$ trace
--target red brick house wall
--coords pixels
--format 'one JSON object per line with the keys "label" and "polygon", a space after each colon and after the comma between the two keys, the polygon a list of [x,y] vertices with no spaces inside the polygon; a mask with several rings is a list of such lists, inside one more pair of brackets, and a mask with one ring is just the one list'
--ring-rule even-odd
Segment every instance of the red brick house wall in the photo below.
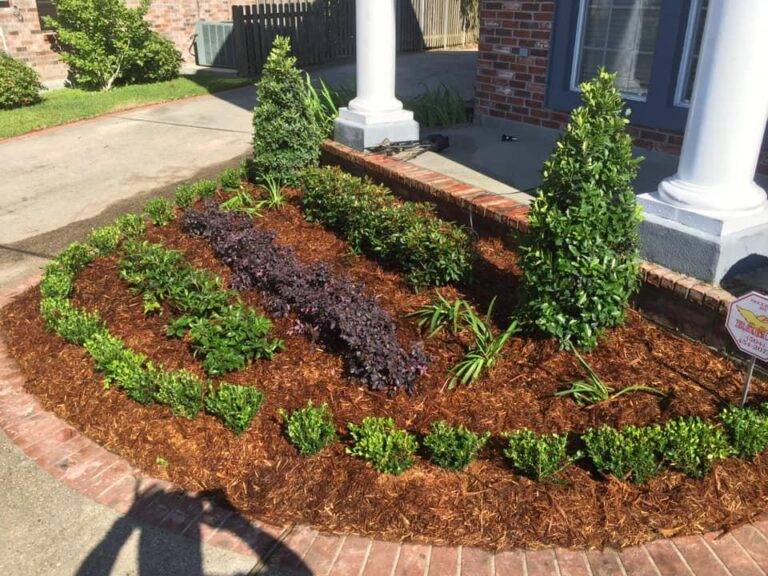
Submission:
{"label": "red brick house wall", "polygon": [[[0,49],[7,50],[10,55],[28,63],[38,71],[43,81],[64,80],[68,71],[51,46],[51,36],[40,29],[37,5],[35,0],[0,0],[0,28],[5,39],[5,46],[0,42]],[[187,62],[194,62],[194,54],[191,48],[194,36],[195,24],[198,20],[210,20],[219,21],[231,19],[231,5],[237,3],[235,0],[155,0],[149,8],[148,19],[156,30],[173,41]],[[134,6],[138,4],[138,0],[129,0],[128,4]]]}
{"label": "red brick house wall", "polygon": [[[567,122],[569,114],[549,108],[545,105],[552,30],[556,4],[554,0],[527,1],[523,0],[481,0],[480,13],[480,27],[475,106],[475,116],[487,116],[559,129]],[[638,146],[670,153],[679,153],[683,136],[678,132],[632,125],[631,131]],[[760,162],[759,171],[768,173],[768,150],[764,147]]]}

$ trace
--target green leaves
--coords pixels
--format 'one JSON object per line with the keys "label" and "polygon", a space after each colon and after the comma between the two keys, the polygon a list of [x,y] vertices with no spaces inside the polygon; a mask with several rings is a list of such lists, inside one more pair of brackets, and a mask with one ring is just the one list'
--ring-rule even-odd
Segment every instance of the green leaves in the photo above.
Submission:
{"label": "green leaves", "polygon": [[432,422],[431,431],[424,439],[423,444],[430,453],[431,460],[437,465],[450,470],[464,470],[475,457],[478,451],[482,449],[490,437],[490,433],[479,435],[462,426],[453,427],[444,421]]}
{"label": "green leaves", "polygon": [[175,217],[172,204],[166,198],[155,198],[148,201],[144,207],[144,212],[155,226],[164,226],[170,223]]}
{"label": "green leaves", "polygon": [[260,408],[264,397],[263,392],[253,387],[236,385],[222,382],[217,388],[209,384],[209,391],[205,398],[205,407],[207,412],[218,417],[228,429],[239,435],[245,431]]}
{"label": "green leaves", "polygon": [[567,453],[567,435],[552,434],[538,436],[532,430],[522,429],[506,435],[508,439],[508,445],[504,452],[505,457],[509,460],[513,468],[523,474],[537,480],[550,478],[568,466],[574,460],[581,456],[578,453],[571,458]]}
{"label": "green leaves", "polygon": [[0,110],[16,108],[30,105],[40,102],[41,98],[40,93],[44,88],[40,82],[39,76],[35,70],[22,61],[14,59],[4,52],[0,50]]}
{"label": "green leaves", "polygon": [[284,409],[279,412],[285,423],[287,436],[290,441],[299,451],[302,456],[311,456],[337,441],[337,436],[331,413],[326,403],[315,407],[310,400],[305,407],[296,410],[289,414]]}
{"label": "green leaves", "polygon": [[254,155],[250,169],[251,176],[274,177],[289,185],[297,184],[297,173],[300,169],[317,164],[320,154],[320,144],[325,135],[322,128],[316,120],[315,113],[308,102],[305,80],[296,65],[296,59],[291,55],[289,38],[277,36],[257,84],[257,104],[253,116],[253,149]]}
{"label": "green leaves", "polygon": [[661,427],[655,425],[643,427],[628,426],[620,430],[605,425],[598,428],[589,430],[582,436],[588,453],[598,471],[611,474],[622,480],[628,478],[635,483],[643,483],[661,469],[661,458],[664,448],[664,436]]}
{"label": "green leaves", "polygon": [[351,251],[363,253],[387,266],[391,266],[405,271],[407,281],[414,287],[432,286],[464,282],[470,279],[474,254],[473,245],[465,228],[436,218],[432,205],[398,201],[388,189],[345,173],[337,168],[318,168],[304,171],[300,177],[303,190],[302,206],[306,219],[321,223],[348,241]]}
{"label": "green leaves", "polygon": [[348,427],[354,443],[352,447],[347,449],[348,453],[371,461],[376,470],[383,473],[399,475],[414,464],[414,455],[418,447],[416,437],[404,430],[396,428],[392,418],[384,417],[365,417],[360,426],[349,423]]}
{"label": "green leaves", "polygon": [[743,408],[731,406],[721,413],[721,418],[728,432],[732,445],[739,456],[743,458],[753,459],[756,455],[764,450],[768,445],[768,414],[752,408]]}
{"label": "green leaves", "polygon": [[712,424],[703,421],[697,417],[689,417],[669,421],[664,428],[664,456],[673,468],[695,478],[704,477],[709,471],[714,461],[730,456],[732,451],[724,431]]}
{"label": "green leaves", "polygon": [[529,214],[530,231],[520,247],[524,311],[528,324],[558,339],[565,346],[594,347],[602,330],[623,323],[628,299],[638,289],[638,227],[641,220],[632,185],[640,160],[633,158],[631,137],[626,133],[627,120],[622,99],[614,84],[614,76],[602,70],[595,79],[580,86],[584,104],[572,112],[570,122],[542,170],[542,182]]}

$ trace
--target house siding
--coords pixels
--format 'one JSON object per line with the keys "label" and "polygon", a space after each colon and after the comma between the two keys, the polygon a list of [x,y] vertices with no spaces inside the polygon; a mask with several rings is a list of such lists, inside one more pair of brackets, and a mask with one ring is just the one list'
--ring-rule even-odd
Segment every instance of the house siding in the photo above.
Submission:
{"label": "house siding", "polygon": [[[480,13],[480,30],[475,103],[475,116],[487,116],[559,129],[567,122],[569,113],[547,107],[547,86],[550,63],[550,52],[556,4],[555,0],[543,0],[532,2],[517,0],[481,0]],[[638,146],[667,153],[679,154],[683,139],[680,132],[636,125],[632,125],[629,130]],[[759,172],[768,173],[768,147],[764,146],[758,168]]]}

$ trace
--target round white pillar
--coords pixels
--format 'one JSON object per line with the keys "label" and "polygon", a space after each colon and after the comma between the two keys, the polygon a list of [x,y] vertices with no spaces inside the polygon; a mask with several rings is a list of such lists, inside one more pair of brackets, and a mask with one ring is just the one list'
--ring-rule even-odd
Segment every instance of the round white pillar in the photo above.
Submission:
{"label": "round white pillar", "polygon": [[396,39],[395,0],[356,0],[356,75],[357,91],[356,98],[349,103],[350,110],[362,113],[392,112],[402,109],[402,104],[395,96],[396,62]]}
{"label": "round white pillar", "polygon": [[403,109],[403,104],[395,97],[396,61],[396,15],[395,0],[356,0],[356,71],[357,95],[346,108],[341,108],[335,124],[335,140],[360,150],[380,145],[386,140],[390,142],[412,141],[419,139],[419,125],[413,118],[413,113]]}
{"label": "round white pillar", "polygon": [[710,0],[697,72],[677,174],[661,182],[658,191],[660,199],[677,207],[724,219],[744,217],[766,209],[766,192],[753,182],[768,117],[768,75],[766,68],[768,49],[768,0]]}

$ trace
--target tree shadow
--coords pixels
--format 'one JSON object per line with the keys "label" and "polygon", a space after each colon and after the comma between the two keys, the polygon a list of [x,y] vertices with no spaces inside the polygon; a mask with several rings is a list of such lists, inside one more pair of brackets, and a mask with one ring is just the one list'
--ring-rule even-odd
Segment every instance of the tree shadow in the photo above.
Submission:
{"label": "tree shadow", "polygon": [[[101,576],[113,573],[122,550],[137,530],[139,534],[137,564],[130,573],[139,576],[204,576],[202,541],[212,534],[229,539],[234,536],[242,547],[240,553],[247,553],[248,549],[257,555],[250,570],[230,573],[234,576],[260,575],[311,576],[312,572],[295,553],[274,536],[256,527],[238,513],[220,490],[208,491],[193,495],[183,492],[168,492],[155,484],[144,489],[136,488],[131,508],[116,520],[102,540],[93,548],[77,570],[76,576]],[[269,560],[278,557],[280,567],[268,567]],[[216,574],[224,573],[215,569]]]}

